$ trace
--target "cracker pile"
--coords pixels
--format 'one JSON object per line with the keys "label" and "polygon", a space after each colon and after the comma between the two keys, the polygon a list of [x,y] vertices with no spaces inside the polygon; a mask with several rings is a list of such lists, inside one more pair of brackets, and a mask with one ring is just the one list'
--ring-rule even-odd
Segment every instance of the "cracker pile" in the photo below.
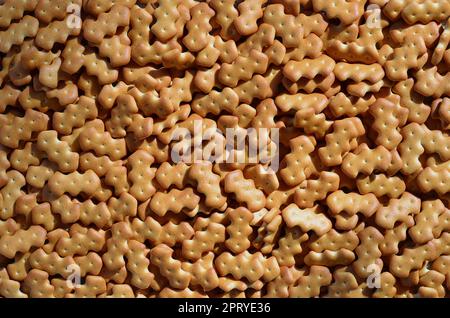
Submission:
{"label": "cracker pile", "polygon": [[[2,297],[439,297],[450,296],[450,2],[446,0],[205,0],[4,0],[0,6],[0,291]],[[174,147],[173,134],[179,126],[192,131],[194,120],[209,128],[278,128],[280,168],[275,174],[264,174],[264,163],[174,162],[170,154]],[[80,276],[79,284],[72,284],[74,272]]]}

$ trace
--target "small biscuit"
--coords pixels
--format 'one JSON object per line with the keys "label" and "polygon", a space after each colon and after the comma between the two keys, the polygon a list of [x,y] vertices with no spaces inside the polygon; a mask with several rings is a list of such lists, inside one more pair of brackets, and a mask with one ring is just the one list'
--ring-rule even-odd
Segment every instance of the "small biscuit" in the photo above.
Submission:
{"label": "small biscuit", "polygon": [[6,31],[0,31],[0,52],[6,53],[10,50],[13,45],[21,45],[24,41],[26,37],[34,37],[38,33],[39,27],[39,21],[35,18],[31,16],[27,15],[18,21],[20,22],[9,24]]}
{"label": "small biscuit", "polygon": [[321,212],[318,206],[312,208],[308,208],[303,210],[299,208],[294,204],[292,204],[282,210],[282,215],[284,220],[289,227],[299,226],[302,230],[302,231],[306,232],[310,230],[314,231],[318,235],[322,235],[326,233],[330,230],[332,226],[331,222],[324,213]]}
{"label": "small biscuit", "polygon": [[37,141],[37,145],[38,149],[45,153],[48,159],[54,162],[58,165],[59,170],[64,173],[74,172],[78,168],[79,158],[79,154],[71,151],[70,147],[67,142],[58,139],[57,132],[53,130],[48,131],[43,131],[39,133]]}
{"label": "small biscuit", "polygon": [[109,36],[114,35],[118,27],[123,27],[129,25],[130,15],[130,11],[128,7],[120,5],[113,5],[109,12],[104,12],[99,14],[96,20],[90,19],[90,18],[85,20],[82,27],[83,31],[83,37],[90,42],[95,43],[101,43],[105,36]]}
{"label": "small biscuit", "polygon": [[26,230],[21,229],[10,235],[6,234],[0,238],[0,254],[8,258],[13,258],[16,254],[18,252],[24,253],[29,251],[32,246],[40,247],[44,244],[47,233],[45,229],[37,225],[33,226]]}
{"label": "small biscuit", "polygon": [[241,171],[240,170],[228,173],[224,181],[224,188],[225,192],[234,194],[238,202],[246,203],[247,208],[251,211],[257,211],[265,206],[265,198],[264,193],[260,190],[255,188],[253,180],[245,179]]}
{"label": "small biscuit", "polygon": [[267,1],[263,0],[244,0],[243,2],[239,3],[238,8],[239,12],[239,16],[234,19],[234,25],[237,31],[242,35],[249,35],[256,32],[258,28],[257,20],[263,16],[263,10],[262,6]]}

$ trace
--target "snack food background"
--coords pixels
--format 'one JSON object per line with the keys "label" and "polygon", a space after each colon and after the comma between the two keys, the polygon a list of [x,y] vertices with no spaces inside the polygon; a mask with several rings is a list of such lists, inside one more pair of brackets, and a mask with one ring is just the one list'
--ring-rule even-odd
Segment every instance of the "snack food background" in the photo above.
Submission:
{"label": "snack food background", "polygon": [[[446,0],[207,0],[3,0],[0,7],[0,297],[449,297],[450,288],[450,1]],[[279,141],[270,135],[267,142],[278,155],[280,169],[267,173],[265,162],[176,162],[172,154],[177,145],[194,146],[186,136],[173,140],[179,127],[192,134],[198,121],[203,129],[273,129],[279,132]]]}

